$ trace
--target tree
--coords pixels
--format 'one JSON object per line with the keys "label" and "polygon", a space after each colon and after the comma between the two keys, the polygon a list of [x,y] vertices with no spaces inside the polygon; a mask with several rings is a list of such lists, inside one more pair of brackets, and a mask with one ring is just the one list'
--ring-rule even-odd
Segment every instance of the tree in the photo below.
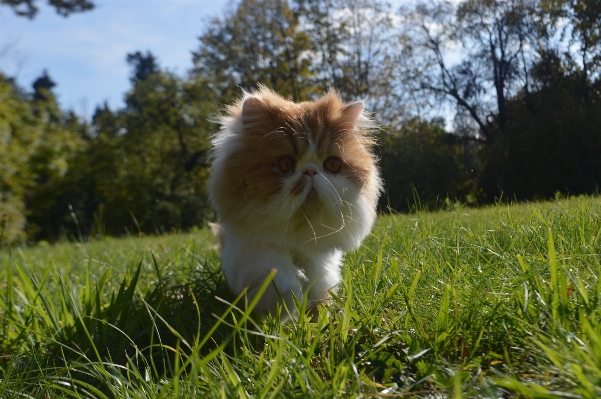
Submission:
{"label": "tree", "polygon": [[337,89],[345,101],[353,101],[364,98],[367,102],[367,108],[376,114],[379,122],[387,126],[399,124],[403,111],[403,93],[398,90],[396,71],[399,55],[394,49],[393,36],[394,25],[390,5],[377,0],[295,0],[293,7],[299,15],[311,40],[312,56],[311,70],[312,74],[311,80],[322,92],[331,86]]}
{"label": "tree", "polygon": [[[15,86],[11,80],[0,75],[0,144],[0,209],[0,243],[23,241],[29,233],[37,229],[28,218],[35,210],[30,201],[36,197],[48,202],[53,196],[41,196],[37,194],[66,174],[69,168],[70,159],[79,150],[82,143],[78,132],[80,124],[75,115],[61,112],[53,95],[46,90],[44,99],[34,99]],[[41,81],[49,82],[49,78]]]}
{"label": "tree", "polygon": [[[93,2],[89,0],[48,0],[48,4],[56,9],[56,12],[66,18],[69,14],[92,10],[95,6]],[[12,8],[15,13],[20,16],[24,16],[30,19],[33,19],[40,9],[36,6],[36,0],[1,0],[1,4],[5,4]]]}
{"label": "tree", "polygon": [[[520,200],[553,198],[557,192],[572,195],[597,193],[601,184],[601,156],[601,96],[591,90],[588,98],[584,96],[581,88],[583,71],[570,71],[556,66],[553,77],[544,76],[545,81],[550,82],[531,94],[532,98],[532,107],[527,109],[519,99],[508,100],[508,109],[513,116],[505,128],[504,136],[498,145],[502,151],[489,151],[486,158],[487,163],[503,164],[501,166],[485,165],[481,186],[486,193],[494,190],[487,186],[491,180],[491,173],[502,172],[503,190],[505,195]],[[536,68],[533,78],[540,79],[539,72],[549,73],[547,69]],[[545,60],[545,66],[550,65]]]}
{"label": "tree", "polygon": [[202,225],[210,208],[204,188],[208,172],[207,160],[210,136],[216,133],[217,126],[209,121],[211,115],[218,111],[218,104],[206,80],[198,79],[184,81],[166,72],[153,73],[145,80],[139,81],[126,96],[126,107],[119,114],[121,136],[117,145],[123,156],[117,168],[118,181],[111,184],[111,189],[104,194],[106,215],[112,219],[112,229],[123,228],[124,220],[131,220],[130,213],[134,215],[140,228],[146,231],[168,231],[172,229],[185,229]]}
{"label": "tree", "polygon": [[211,21],[200,39],[201,43],[199,49],[193,53],[194,73],[212,81],[213,86],[222,102],[228,102],[239,95],[239,88],[249,90],[257,87],[257,83],[262,83],[284,96],[296,101],[305,100],[311,94],[315,93],[314,89],[307,84],[309,75],[311,45],[308,35],[300,28],[298,14],[294,13],[287,0],[246,0],[238,3],[235,9],[229,11],[223,19],[217,18]]}
{"label": "tree", "polygon": [[593,93],[591,83],[601,78],[601,2],[594,0],[583,0],[581,1],[564,1],[561,8],[561,16],[572,23],[568,24],[571,28],[571,43],[576,45],[578,54],[573,55],[568,51],[566,54],[570,62],[574,58],[583,72],[581,75],[581,90],[586,101],[590,106]]}
{"label": "tree", "polygon": [[144,54],[138,51],[134,53],[129,53],[126,58],[127,62],[132,68],[132,74],[129,80],[135,85],[139,81],[145,80],[152,74],[159,72],[159,68],[156,59],[153,54],[148,51]]}
{"label": "tree", "polygon": [[[38,238],[55,239],[62,234],[75,235],[79,234],[72,220],[71,211],[76,215],[82,234],[93,236],[98,233],[116,235],[131,232],[159,233],[202,226],[210,212],[205,186],[208,170],[207,161],[210,137],[216,132],[218,126],[208,121],[218,109],[218,104],[208,82],[200,78],[185,80],[174,75],[154,68],[139,68],[142,63],[130,63],[132,68],[133,88],[125,96],[126,107],[113,111],[106,105],[96,108],[91,127],[87,131],[85,149],[70,161],[69,171],[51,187],[38,192],[30,220],[41,228]],[[155,60],[148,54],[135,60]],[[137,74],[140,70],[153,72]]]}
{"label": "tree", "polygon": [[47,70],[44,70],[43,75],[36,79],[32,85],[34,91],[33,95],[35,100],[47,100],[52,94],[52,88],[56,86],[56,84],[50,77]]}
{"label": "tree", "polygon": [[[448,2],[439,1],[431,5],[419,4],[408,14],[408,29],[405,33],[406,48],[413,57],[406,74],[412,78],[408,80],[412,92],[453,104],[457,110],[456,122],[458,131],[484,142],[492,143],[508,121],[507,99],[516,96],[520,90],[529,91],[528,72],[532,65],[538,37],[536,3],[528,0],[466,0],[455,6]],[[449,51],[460,46],[461,51]],[[451,64],[450,59],[458,60]]]}
{"label": "tree", "polygon": [[25,215],[25,207],[23,199],[26,188],[26,183],[31,177],[27,162],[29,158],[29,150],[39,139],[40,131],[36,128],[33,115],[26,99],[20,96],[12,81],[0,73],[0,160],[0,220],[0,245],[24,239]]}
{"label": "tree", "polygon": [[380,199],[379,206],[381,210],[410,211],[413,205],[420,205],[430,209],[438,209],[446,199],[474,204],[478,195],[477,182],[478,172],[476,152],[457,135],[445,131],[441,125],[441,121],[425,121],[417,118],[405,122],[400,129],[390,133],[381,133],[379,151],[381,169],[386,191]]}
{"label": "tree", "polygon": [[221,102],[228,102],[239,95],[239,87],[246,90],[255,88],[258,83],[262,83],[283,95],[297,101],[305,100],[324,92],[330,87],[335,87],[346,101],[367,100],[368,108],[377,114],[379,122],[389,126],[398,123],[403,110],[403,92],[398,90],[396,71],[398,62],[391,39],[394,26],[390,6],[378,0],[247,0],[238,2],[235,8],[222,19],[214,19],[201,37],[200,49],[194,53],[195,74],[211,79],[220,93]]}
{"label": "tree", "polygon": [[51,90],[55,84],[46,72],[34,83],[34,92],[30,94],[20,90],[8,79],[0,79],[0,143],[9,145],[0,146],[0,239],[4,242],[32,239],[55,240],[65,236],[94,236],[98,234],[122,234],[126,232],[162,232],[202,226],[211,211],[204,188],[208,172],[207,158],[210,138],[219,127],[208,120],[219,110],[215,93],[208,80],[201,78],[184,79],[160,70],[152,53],[135,52],[126,57],[132,69],[132,88],[126,95],[126,107],[113,111],[105,104],[96,108],[91,124],[80,122],[76,115],[61,110]]}

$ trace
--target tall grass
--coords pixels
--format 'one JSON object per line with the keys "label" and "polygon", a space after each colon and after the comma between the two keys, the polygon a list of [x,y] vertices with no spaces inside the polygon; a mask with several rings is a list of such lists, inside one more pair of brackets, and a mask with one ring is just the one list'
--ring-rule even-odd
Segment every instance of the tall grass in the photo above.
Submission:
{"label": "tall grass", "polygon": [[260,321],[251,317],[253,304],[231,294],[219,269],[219,257],[207,232],[159,237],[117,239],[6,249],[0,258],[0,397],[152,398],[157,397],[508,397],[601,397],[601,200],[597,198],[573,198],[547,203],[491,207],[477,210],[452,207],[443,212],[382,216],[361,249],[345,256],[343,282],[331,305],[321,310],[316,322],[302,314],[298,319],[282,325],[272,318]]}

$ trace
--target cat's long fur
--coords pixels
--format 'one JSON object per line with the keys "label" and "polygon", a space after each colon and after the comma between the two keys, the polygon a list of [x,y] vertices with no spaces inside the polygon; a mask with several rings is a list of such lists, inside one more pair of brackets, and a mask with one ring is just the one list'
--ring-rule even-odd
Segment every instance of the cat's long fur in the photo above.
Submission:
{"label": "cat's long fur", "polygon": [[[363,102],[344,104],[334,90],[314,102],[292,103],[266,88],[261,87],[258,91],[244,94],[243,98],[226,109],[226,114],[220,118],[221,130],[213,139],[212,169],[208,184],[210,200],[219,217],[223,236],[222,267],[232,291],[239,293],[246,287],[251,300],[271,269],[278,270],[273,280],[289,311],[294,312],[293,295],[300,299],[308,289],[308,306],[313,307],[328,301],[330,289],[335,290],[340,281],[340,267],[343,252],[357,248],[369,232],[376,215],[376,205],[382,185],[372,150],[374,125],[365,113]],[[254,310],[260,315],[274,314],[279,298],[275,288],[269,287]],[[341,159],[340,170],[334,173],[328,171],[324,162],[331,161],[330,169],[334,170],[339,164],[336,159]],[[292,170],[284,172],[289,166],[290,161],[294,166]]]}

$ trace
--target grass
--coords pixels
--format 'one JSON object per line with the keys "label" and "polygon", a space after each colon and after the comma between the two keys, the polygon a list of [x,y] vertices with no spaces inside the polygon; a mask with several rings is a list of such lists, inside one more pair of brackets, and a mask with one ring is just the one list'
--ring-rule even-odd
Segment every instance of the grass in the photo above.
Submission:
{"label": "grass", "polygon": [[0,397],[72,398],[283,397],[459,397],[601,398],[601,198],[582,197],[537,204],[501,205],[475,210],[458,207],[434,213],[382,216],[361,249],[345,256],[344,281],[332,305],[321,311],[317,323],[304,318],[281,325],[273,319],[253,321],[248,305],[230,293],[219,270],[219,257],[206,230],[186,235],[115,239],[108,238],[82,243],[66,243],[5,250],[0,256]]}

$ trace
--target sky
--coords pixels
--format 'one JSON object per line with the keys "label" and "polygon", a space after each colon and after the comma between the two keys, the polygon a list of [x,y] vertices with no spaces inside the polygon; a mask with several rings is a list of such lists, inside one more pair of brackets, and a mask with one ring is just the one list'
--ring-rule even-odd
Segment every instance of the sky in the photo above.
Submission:
{"label": "sky", "polygon": [[[56,85],[53,89],[62,108],[89,119],[98,105],[107,102],[112,110],[122,107],[124,95],[131,87],[129,79],[130,69],[125,60],[127,54],[137,51],[151,51],[157,59],[160,67],[183,76],[192,68],[192,51],[198,47],[198,37],[203,33],[206,22],[215,17],[223,16],[225,10],[234,4],[235,0],[94,0],[96,8],[88,12],[71,14],[67,19],[57,14],[54,8],[49,7],[46,0],[37,0],[36,5],[41,9],[33,20],[17,16],[10,7],[0,4],[0,72],[16,79],[19,85],[27,90],[31,90],[32,84],[46,69]],[[394,9],[408,0],[391,0]]]}
{"label": "sky", "polygon": [[33,20],[16,16],[10,7],[0,4],[0,72],[15,78],[21,87],[31,91],[32,82],[46,70],[57,86],[53,89],[63,109],[74,110],[78,115],[90,118],[96,107],[106,101],[112,109],[123,107],[123,95],[130,87],[130,69],[125,60],[127,53],[150,50],[155,56],[161,68],[183,75],[192,67],[192,51],[198,47],[198,38],[203,32],[205,24],[210,18],[222,15],[230,0],[95,0],[96,8],[90,12],[72,14],[65,19],[45,4],[47,0],[38,0],[39,12]]}

